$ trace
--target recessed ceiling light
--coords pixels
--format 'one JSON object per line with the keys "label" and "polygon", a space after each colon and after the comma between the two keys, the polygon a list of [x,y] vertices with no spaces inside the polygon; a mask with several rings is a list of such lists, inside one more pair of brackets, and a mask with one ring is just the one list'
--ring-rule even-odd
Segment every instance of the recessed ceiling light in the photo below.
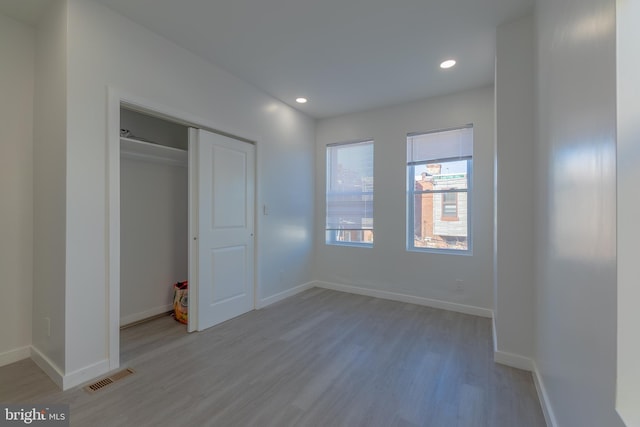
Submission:
{"label": "recessed ceiling light", "polygon": [[446,69],[453,67],[456,63],[456,61],[452,59],[448,60],[446,60],[441,63],[440,66],[441,68]]}
{"label": "recessed ceiling light", "polygon": [[302,97],[298,97],[296,100],[296,102],[302,104],[307,103],[307,98]]}

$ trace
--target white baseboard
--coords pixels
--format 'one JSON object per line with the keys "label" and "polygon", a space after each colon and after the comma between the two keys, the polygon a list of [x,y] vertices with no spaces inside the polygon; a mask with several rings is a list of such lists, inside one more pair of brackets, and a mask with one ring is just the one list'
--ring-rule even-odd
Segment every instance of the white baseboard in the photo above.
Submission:
{"label": "white baseboard", "polygon": [[533,372],[533,361],[529,358],[519,355],[507,352],[499,351],[494,351],[494,362],[505,365],[511,367],[524,370],[526,371]]}
{"label": "white baseboard", "polygon": [[63,382],[64,375],[61,369],[52,361],[35,347],[32,344],[31,349],[31,358],[54,382],[60,389],[63,389]]}
{"label": "white baseboard", "polygon": [[123,326],[161,314],[163,314],[173,309],[173,305],[171,304],[156,307],[137,313],[121,317],[120,320],[120,326]]}
{"label": "white baseboard", "polygon": [[368,296],[384,299],[414,304],[452,311],[489,318],[493,318],[493,311],[489,309],[461,304],[438,300],[415,296],[392,292],[372,289],[353,286],[320,281],[315,281],[314,286],[327,289]]}
{"label": "white baseboard", "polygon": [[265,298],[258,300],[256,308],[258,309],[263,308],[299,293],[305,291],[314,287],[315,282],[308,282],[287,290]]}
{"label": "white baseboard", "polygon": [[107,358],[101,361],[64,375],[63,380],[63,385],[62,389],[66,390],[94,379],[109,372],[109,362]]}
{"label": "white baseboard", "polygon": [[495,316],[492,320],[493,348],[494,352],[494,362],[515,368],[533,372],[534,366],[533,360],[527,357],[520,355],[508,352],[498,350],[496,325]]}
{"label": "white baseboard", "polygon": [[66,390],[86,382],[106,373],[109,369],[109,364],[107,359],[96,363],[84,368],[75,371],[65,375],[62,370],[51,360],[35,347],[31,346],[30,350],[32,359],[54,382],[61,390]]}
{"label": "white baseboard", "polygon": [[542,378],[539,371],[535,361],[533,361],[533,378],[536,389],[546,423],[548,427],[557,427],[558,425],[553,409]]}
{"label": "white baseboard", "polygon": [[0,367],[16,362],[23,359],[29,358],[31,353],[30,346],[26,346],[0,353]]}

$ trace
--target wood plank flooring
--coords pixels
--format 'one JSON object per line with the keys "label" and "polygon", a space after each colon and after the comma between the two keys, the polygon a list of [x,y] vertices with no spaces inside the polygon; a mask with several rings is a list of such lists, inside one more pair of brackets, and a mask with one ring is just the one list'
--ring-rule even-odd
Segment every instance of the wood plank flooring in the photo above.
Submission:
{"label": "wood plank flooring", "polygon": [[315,288],[261,310],[252,312],[200,333],[186,334],[184,326],[167,317],[124,330],[121,334],[122,367],[132,367],[136,373],[94,394],[88,394],[79,387],[62,393],[29,359],[0,368],[0,403],[70,403],[72,426],[400,426],[406,427],[425,426],[499,426],[512,427],[545,426],[544,420],[530,373],[496,364],[493,360],[490,320],[442,310]]}

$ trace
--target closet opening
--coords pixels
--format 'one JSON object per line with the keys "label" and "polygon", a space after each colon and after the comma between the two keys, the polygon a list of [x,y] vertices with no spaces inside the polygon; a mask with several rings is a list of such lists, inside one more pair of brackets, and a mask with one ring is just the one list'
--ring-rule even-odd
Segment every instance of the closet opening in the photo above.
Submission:
{"label": "closet opening", "polygon": [[[115,370],[123,363],[133,365],[147,353],[177,346],[190,338],[186,333],[204,330],[255,309],[260,281],[255,273],[258,263],[257,236],[258,222],[256,212],[259,199],[257,181],[259,139],[243,131],[225,129],[205,119],[110,88],[108,92],[107,127],[108,186],[107,303],[108,369]],[[173,305],[173,284],[188,280],[188,325],[180,324],[168,315]]]}
{"label": "closet opening", "polygon": [[187,126],[121,106],[120,115],[120,360],[125,363],[144,353],[160,348],[164,344],[187,334],[187,325],[180,323],[173,317],[174,305],[174,284],[188,281],[189,263],[189,208],[189,179],[188,162],[189,130]]}

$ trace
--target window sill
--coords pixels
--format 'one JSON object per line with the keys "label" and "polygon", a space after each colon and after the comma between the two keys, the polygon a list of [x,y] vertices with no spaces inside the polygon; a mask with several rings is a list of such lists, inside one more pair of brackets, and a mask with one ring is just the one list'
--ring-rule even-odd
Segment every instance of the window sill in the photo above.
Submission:
{"label": "window sill", "polygon": [[408,252],[423,253],[429,253],[438,254],[451,255],[472,256],[473,254],[472,249],[464,250],[443,249],[427,248],[420,248],[410,247],[406,249]]}
{"label": "window sill", "polygon": [[349,247],[368,248],[373,248],[373,243],[368,243],[346,242],[325,242],[326,247],[327,246]]}

